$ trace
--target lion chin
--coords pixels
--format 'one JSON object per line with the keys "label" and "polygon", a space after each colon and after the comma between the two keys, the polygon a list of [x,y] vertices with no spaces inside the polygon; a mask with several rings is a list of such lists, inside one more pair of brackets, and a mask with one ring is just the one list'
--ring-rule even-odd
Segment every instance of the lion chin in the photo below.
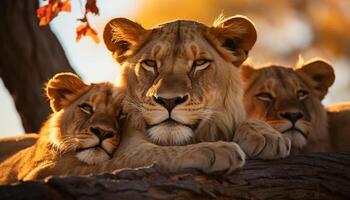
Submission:
{"label": "lion chin", "polygon": [[307,144],[307,140],[299,131],[293,130],[289,130],[291,131],[285,132],[283,134],[288,137],[291,141],[292,148],[300,149],[304,148]]}
{"label": "lion chin", "polygon": [[191,139],[193,135],[193,130],[189,127],[180,124],[175,122],[164,122],[160,124],[159,124],[148,129],[148,134],[151,140],[155,143],[161,145],[184,145],[190,143]]}
{"label": "lion chin", "polygon": [[76,156],[79,160],[88,164],[91,165],[99,163],[106,161],[110,159],[110,157],[102,148],[98,147],[94,148],[91,148],[84,150],[81,151],[76,154]]}

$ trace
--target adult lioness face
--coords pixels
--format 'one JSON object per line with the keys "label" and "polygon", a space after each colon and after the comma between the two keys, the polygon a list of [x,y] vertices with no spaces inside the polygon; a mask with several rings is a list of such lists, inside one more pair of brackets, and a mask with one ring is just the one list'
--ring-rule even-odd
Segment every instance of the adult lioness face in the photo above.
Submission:
{"label": "adult lioness face", "polygon": [[274,65],[257,69],[247,66],[242,66],[242,74],[245,80],[244,88],[245,88],[244,102],[248,117],[260,119],[268,123],[277,130],[287,136],[292,141],[292,153],[299,153],[310,147],[307,151],[322,151],[322,146],[327,138],[327,122],[326,113],[321,101],[334,81],[334,72],[331,66],[326,62],[322,60],[313,60],[302,64],[295,68],[290,68]]}
{"label": "adult lioness face", "polygon": [[152,142],[163,145],[181,145],[190,143],[196,140],[202,141],[227,140],[231,139],[236,122],[243,119],[244,113],[241,103],[242,94],[240,77],[237,67],[247,58],[248,52],[256,41],[256,32],[252,23],[246,18],[238,16],[222,20],[212,27],[208,27],[198,22],[181,20],[170,22],[149,30],[142,28],[139,24],[123,18],[114,19],[107,24],[104,33],[104,39],[108,49],[112,52],[117,61],[122,64],[123,82],[127,84],[129,91],[131,109],[139,114],[140,120],[136,123],[143,123]]}

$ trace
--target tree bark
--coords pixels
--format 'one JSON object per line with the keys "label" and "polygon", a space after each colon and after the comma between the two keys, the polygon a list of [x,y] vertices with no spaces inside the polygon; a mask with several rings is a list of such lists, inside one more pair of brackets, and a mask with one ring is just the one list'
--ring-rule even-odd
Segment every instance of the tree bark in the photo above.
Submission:
{"label": "tree bark", "polygon": [[231,175],[206,175],[197,171],[189,170],[185,172],[170,174],[163,172],[156,167],[152,167],[137,169],[125,169],[113,173],[87,177],[74,177],[50,178],[40,182],[28,182],[10,186],[0,186],[0,199],[106,199],[130,199],[134,200],[143,199],[225,199],[256,199],[260,200],[269,199],[350,199],[350,152],[343,153],[321,153],[290,157],[286,159],[270,161],[254,160],[249,160],[243,169]]}
{"label": "tree bark", "polygon": [[0,22],[1,26],[0,37],[0,76],[13,98],[17,109],[21,117],[23,126],[26,132],[37,132],[44,121],[50,112],[47,100],[43,91],[44,83],[56,73],[65,71],[70,72],[74,71],[71,67],[59,42],[48,26],[40,27],[36,14],[36,10],[38,7],[38,0],[2,0],[0,8]]}

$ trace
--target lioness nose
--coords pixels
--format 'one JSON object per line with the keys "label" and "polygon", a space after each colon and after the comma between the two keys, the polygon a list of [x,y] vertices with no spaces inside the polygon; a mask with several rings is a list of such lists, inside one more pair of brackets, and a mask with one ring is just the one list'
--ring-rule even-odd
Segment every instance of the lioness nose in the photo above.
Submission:
{"label": "lioness nose", "polygon": [[167,99],[169,98],[163,98],[158,96],[158,97],[153,96],[154,100],[159,104],[166,108],[167,109],[169,113],[178,105],[182,104],[183,103],[188,99],[188,95],[183,96],[185,97],[178,97]]}
{"label": "lioness nose", "polygon": [[285,113],[280,113],[281,117],[283,117],[283,118],[288,120],[292,122],[293,124],[300,119],[302,119],[304,116],[305,115],[301,112],[283,112]]}
{"label": "lioness nose", "polygon": [[90,131],[96,135],[100,140],[105,140],[103,139],[111,138],[115,136],[115,132],[110,130],[105,130],[101,128],[97,127],[90,127]]}

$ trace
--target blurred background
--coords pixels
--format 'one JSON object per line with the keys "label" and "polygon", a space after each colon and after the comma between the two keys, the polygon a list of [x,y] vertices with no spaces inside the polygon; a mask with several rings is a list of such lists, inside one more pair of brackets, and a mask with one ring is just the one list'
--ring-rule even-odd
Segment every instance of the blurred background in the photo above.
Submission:
{"label": "blurred background", "polygon": [[176,19],[189,19],[198,21],[209,25],[222,13],[226,16],[238,14],[246,15],[255,23],[258,33],[258,40],[250,55],[250,63],[254,65],[263,65],[267,63],[277,63],[294,67],[300,53],[307,60],[314,57],[322,57],[331,62],[335,69],[336,75],[336,81],[324,101],[325,106],[337,102],[350,100],[350,0],[281,0],[277,1],[267,0],[162,0],[97,0],[100,16],[88,16],[91,26],[97,30],[100,41],[97,45],[90,37],[84,37],[76,43],[76,28],[79,23],[76,18],[83,18],[85,0],[71,0],[72,13],[61,13],[47,27],[39,27],[35,12],[38,6],[48,3],[35,0],[3,0],[0,9],[0,23],[2,27],[0,35],[0,136],[11,136],[27,132],[36,132],[49,112],[48,105],[44,96],[42,84],[55,73],[62,71],[74,71],[87,82],[116,81],[119,71],[119,66],[113,59],[104,45],[101,37],[104,26],[110,19],[117,17],[126,17],[140,23],[145,27],[149,28],[163,22]]}

